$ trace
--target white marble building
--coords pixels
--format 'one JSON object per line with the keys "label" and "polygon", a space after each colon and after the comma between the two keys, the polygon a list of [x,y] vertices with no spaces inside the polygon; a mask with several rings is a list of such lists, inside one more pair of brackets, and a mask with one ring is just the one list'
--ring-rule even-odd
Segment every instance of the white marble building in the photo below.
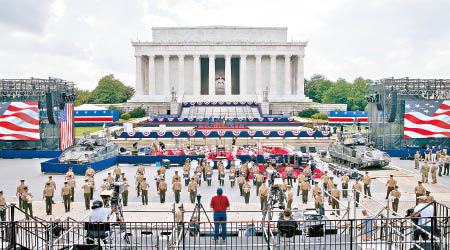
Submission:
{"label": "white marble building", "polygon": [[261,103],[265,100],[272,104],[308,102],[312,101],[304,95],[304,60],[306,42],[287,42],[287,28],[271,27],[245,27],[208,26],[204,27],[152,27],[152,42],[131,42],[135,49],[136,65],[136,94],[129,102],[157,102],[162,103],[196,101],[257,101]]}

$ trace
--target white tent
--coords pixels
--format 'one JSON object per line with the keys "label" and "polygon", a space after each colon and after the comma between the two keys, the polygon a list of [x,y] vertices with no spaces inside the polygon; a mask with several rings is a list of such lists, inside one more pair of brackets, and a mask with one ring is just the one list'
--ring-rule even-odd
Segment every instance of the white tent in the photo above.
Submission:
{"label": "white tent", "polygon": [[108,110],[104,107],[95,105],[96,104],[83,104],[74,108],[76,109],[74,110]]}

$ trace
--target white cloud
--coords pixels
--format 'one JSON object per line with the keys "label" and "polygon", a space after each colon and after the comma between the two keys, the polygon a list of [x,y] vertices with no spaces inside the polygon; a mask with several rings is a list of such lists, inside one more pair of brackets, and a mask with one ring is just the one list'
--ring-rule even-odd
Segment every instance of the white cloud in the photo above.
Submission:
{"label": "white cloud", "polygon": [[375,79],[392,76],[399,77],[409,77],[449,78],[450,30],[450,18],[446,11],[450,8],[449,1],[391,0],[365,1],[355,0],[300,1],[296,0],[265,1],[257,0],[161,0],[157,1],[141,0],[128,1],[116,0],[107,1],[91,0],[68,1],[62,0],[51,0],[37,1],[28,0],[14,1],[0,0],[0,35],[0,56],[8,60],[0,60],[0,78],[39,77],[59,77],[74,81],[79,87],[92,89],[103,75],[113,73],[127,84],[134,85],[135,61],[131,40],[151,40],[151,26],[184,26],[227,25],[252,26],[288,26],[288,39],[308,41],[305,60],[305,73],[307,77],[317,73],[323,74],[331,79],[345,78],[350,80],[359,76]]}

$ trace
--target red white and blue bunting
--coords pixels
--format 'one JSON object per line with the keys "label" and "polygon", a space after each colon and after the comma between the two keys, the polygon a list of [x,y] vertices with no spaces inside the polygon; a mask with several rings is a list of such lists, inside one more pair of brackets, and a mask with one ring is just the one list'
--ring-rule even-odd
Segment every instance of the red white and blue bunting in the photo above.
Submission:
{"label": "red white and blue bunting", "polygon": [[150,132],[152,131],[132,132],[125,133],[121,132],[115,132],[115,138],[162,138],[160,137],[169,138],[193,138],[191,137],[200,138],[207,137],[211,138],[226,137],[230,138],[233,137],[280,137],[284,138],[301,137],[330,137],[331,133],[327,131],[315,131],[311,130],[303,131],[296,130],[292,131],[286,131],[282,130],[278,131],[266,131],[244,130],[203,130],[199,131],[191,130],[186,131],[165,131],[167,132],[158,131]]}

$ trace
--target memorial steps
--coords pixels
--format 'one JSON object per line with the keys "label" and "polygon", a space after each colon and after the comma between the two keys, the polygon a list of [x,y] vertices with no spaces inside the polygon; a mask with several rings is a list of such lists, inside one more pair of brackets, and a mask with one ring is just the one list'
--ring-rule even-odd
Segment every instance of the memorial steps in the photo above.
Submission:
{"label": "memorial steps", "polygon": [[183,107],[179,118],[207,118],[212,117],[241,118],[243,119],[248,118],[260,118],[262,117],[257,107],[243,106],[193,106],[189,107]]}

